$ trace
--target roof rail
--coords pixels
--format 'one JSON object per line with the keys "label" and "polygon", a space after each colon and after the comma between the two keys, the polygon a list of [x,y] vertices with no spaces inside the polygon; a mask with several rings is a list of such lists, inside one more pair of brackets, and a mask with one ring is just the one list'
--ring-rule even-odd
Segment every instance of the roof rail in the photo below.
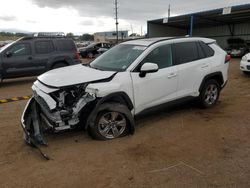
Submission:
{"label": "roof rail", "polygon": [[33,37],[65,37],[65,34],[62,32],[37,32],[39,33],[35,33],[34,32]]}

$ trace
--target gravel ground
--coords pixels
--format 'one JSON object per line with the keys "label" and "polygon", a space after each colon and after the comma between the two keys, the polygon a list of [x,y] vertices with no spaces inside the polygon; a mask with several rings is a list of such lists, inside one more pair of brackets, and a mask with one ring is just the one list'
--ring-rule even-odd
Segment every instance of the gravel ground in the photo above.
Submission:
{"label": "gravel ground", "polygon": [[[135,135],[105,142],[92,140],[87,134],[81,131],[75,131],[48,136],[49,146],[41,149],[53,159],[47,162],[40,156],[37,150],[24,144],[22,137],[22,130],[20,126],[20,117],[26,102],[21,101],[4,104],[0,104],[0,187],[124,187],[188,187],[192,188],[199,187],[207,187],[216,188],[220,187],[231,188],[250,188],[250,118],[249,114],[250,100],[250,78],[242,74],[239,69],[239,60],[233,59],[230,66],[230,77],[228,85],[222,93],[219,102],[214,108],[202,110],[192,103],[166,109],[136,119],[137,126]],[[35,78],[23,78],[19,79],[7,80],[0,84],[0,99],[31,94],[31,86]]]}

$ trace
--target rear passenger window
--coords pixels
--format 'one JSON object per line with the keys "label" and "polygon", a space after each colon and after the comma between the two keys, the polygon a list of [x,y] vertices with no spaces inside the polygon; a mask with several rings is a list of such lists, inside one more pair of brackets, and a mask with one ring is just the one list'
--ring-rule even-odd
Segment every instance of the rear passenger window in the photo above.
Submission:
{"label": "rear passenger window", "polygon": [[38,41],[36,42],[35,43],[35,50],[37,54],[46,54],[50,53],[54,51],[54,47],[52,41]]}
{"label": "rear passenger window", "polygon": [[176,64],[182,64],[194,61],[199,59],[199,56],[197,47],[196,42],[185,42],[181,43],[178,43],[174,44],[175,48],[175,58]]}
{"label": "rear passenger window", "polygon": [[199,43],[202,49],[206,56],[206,57],[210,57],[214,55],[214,50],[206,44],[205,43],[200,41]]}
{"label": "rear passenger window", "polygon": [[145,63],[149,62],[152,63],[156,63],[160,69],[172,66],[172,53],[171,46],[169,45],[165,45],[158,47],[148,54],[148,55],[143,61],[141,64],[142,66]]}
{"label": "rear passenger window", "polygon": [[57,42],[58,46],[58,50],[61,51],[72,51],[76,50],[75,47],[75,45],[73,41],[71,40],[58,40]]}

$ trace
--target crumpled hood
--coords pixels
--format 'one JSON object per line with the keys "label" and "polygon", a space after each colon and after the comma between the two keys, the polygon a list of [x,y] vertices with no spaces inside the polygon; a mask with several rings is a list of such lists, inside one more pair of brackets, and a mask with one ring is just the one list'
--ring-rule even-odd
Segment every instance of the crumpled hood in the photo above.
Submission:
{"label": "crumpled hood", "polygon": [[62,87],[74,85],[84,83],[101,80],[110,78],[112,75],[116,73],[117,72],[111,71],[102,71],[98,70],[79,64],[80,65],[69,66],[57,69],[52,70],[45,73],[38,77],[38,80],[45,84],[49,86],[56,87]]}

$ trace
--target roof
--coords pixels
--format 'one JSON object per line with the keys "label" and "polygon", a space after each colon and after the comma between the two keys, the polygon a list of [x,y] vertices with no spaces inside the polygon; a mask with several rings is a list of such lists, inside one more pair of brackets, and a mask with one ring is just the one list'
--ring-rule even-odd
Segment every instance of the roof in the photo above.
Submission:
{"label": "roof", "polygon": [[156,43],[168,40],[179,41],[177,42],[191,41],[195,41],[199,40],[204,42],[207,43],[212,43],[216,41],[213,39],[206,38],[200,37],[161,37],[159,38],[154,38],[140,39],[128,41],[123,43],[124,44],[130,44],[135,45],[148,46],[152,45]]}
{"label": "roof", "polygon": [[182,29],[186,29],[189,27],[190,19],[191,16],[194,16],[194,27],[207,27],[232,24],[243,23],[247,22],[250,23],[250,4],[246,4],[244,5],[232,6],[231,13],[232,14],[222,14],[223,10],[223,8],[221,8],[213,10],[201,12],[199,12],[183,15],[168,18],[168,23],[163,24],[163,19],[165,18],[154,20],[148,21],[148,23],[151,23],[163,25],[174,27]]}

